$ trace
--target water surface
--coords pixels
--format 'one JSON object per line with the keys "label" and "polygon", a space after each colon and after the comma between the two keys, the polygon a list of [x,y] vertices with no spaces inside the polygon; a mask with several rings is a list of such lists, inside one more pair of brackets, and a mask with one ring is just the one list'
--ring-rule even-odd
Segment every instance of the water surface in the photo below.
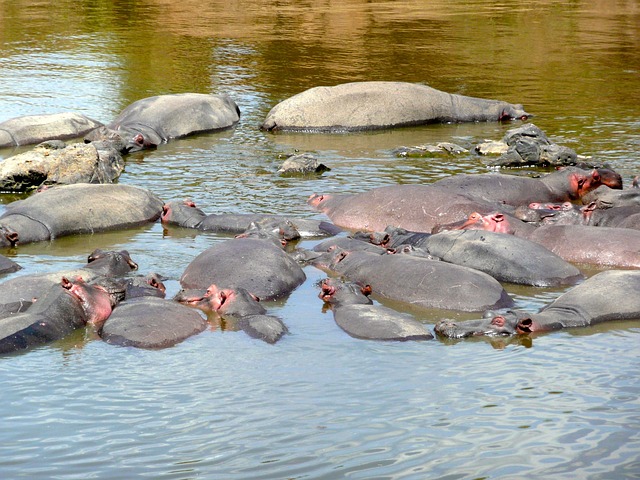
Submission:
{"label": "water surface", "polygon": [[[464,479],[487,478],[640,478],[639,322],[624,322],[527,338],[447,342],[379,343],[354,340],[339,330],[317,296],[321,271],[306,267],[307,281],[287,299],[267,306],[288,324],[291,333],[275,346],[262,344],[211,317],[211,329],[171,349],[151,351],[111,347],[82,330],[60,342],[0,359],[1,406],[0,475],[4,478],[259,478]],[[432,159],[398,158],[391,151],[398,146],[450,141],[469,148],[485,138],[499,139],[512,124],[443,125],[350,135],[265,134],[257,128],[272,105],[310,87],[362,80],[416,81],[450,92],[522,103],[552,140],[613,166],[627,182],[640,171],[640,10],[635,1],[562,2],[550,1],[385,1],[171,2],[166,0],[119,2],[0,0],[0,122],[16,116],[74,110],[106,123],[135,99],[182,91],[231,94],[243,113],[240,123],[230,131],[176,141],[152,151],[129,156],[120,182],[149,188],[166,201],[190,197],[206,212],[273,212],[320,218],[304,201],[313,192],[351,193],[393,183],[426,183],[455,173],[488,171],[481,158],[474,154]],[[177,293],[179,276],[192,258],[222,237],[155,225],[127,231],[62,239],[1,252],[25,267],[19,274],[59,270],[80,264],[94,248],[129,250],[143,273],[157,271],[166,276],[169,296]],[[275,175],[283,157],[297,150],[313,153],[333,170],[319,177],[283,178]],[[521,307],[534,311],[553,300],[562,291],[505,286]],[[420,318],[430,328],[440,317],[423,314]],[[0,194],[0,210],[17,196]],[[17,153],[2,149],[2,158]]]}

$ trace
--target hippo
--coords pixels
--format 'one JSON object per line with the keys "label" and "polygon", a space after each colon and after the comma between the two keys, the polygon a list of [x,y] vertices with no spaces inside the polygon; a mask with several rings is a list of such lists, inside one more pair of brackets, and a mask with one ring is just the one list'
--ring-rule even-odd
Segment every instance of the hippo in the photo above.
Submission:
{"label": "hippo", "polygon": [[484,335],[503,335],[526,334],[568,328],[589,326],[607,321],[640,319],[640,270],[609,270],[597,274],[562,295],[535,314],[516,310],[495,315],[490,312],[483,319],[460,322],[449,320],[442,320],[436,324],[435,331],[440,336],[448,338],[461,338]]}
{"label": "hippo", "polygon": [[593,202],[585,206],[581,210],[583,220],[587,225],[598,226],[640,229],[640,204],[608,208],[596,208],[597,203]]}
{"label": "hippo", "polygon": [[173,225],[218,233],[233,234],[242,234],[253,224],[281,228],[283,223],[287,223],[298,232],[299,237],[312,238],[332,236],[343,230],[327,221],[294,218],[280,215],[260,214],[206,214],[191,200],[168,202],[163,207],[161,218],[162,224]]}
{"label": "hippo", "polygon": [[278,317],[266,314],[266,310],[259,302],[259,298],[242,287],[228,288],[222,288],[215,284],[211,284],[204,293],[199,295],[192,290],[188,292],[182,291],[176,296],[176,300],[202,309],[206,311],[213,311],[222,317],[235,323],[236,327],[242,330],[251,337],[262,340],[270,344],[274,344],[288,332],[286,325]]}
{"label": "hippo", "polygon": [[[640,231],[629,228],[597,227],[587,225],[563,224],[549,224],[527,229],[515,229],[515,235],[527,239],[543,246],[567,262],[594,265],[601,267],[640,268]],[[508,221],[496,214],[482,215],[475,213],[472,217],[474,223],[461,228],[469,228],[484,229],[488,231],[495,231],[495,219],[500,218],[500,225]],[[500,229],[509,229],[509,226],[501,226]]]}
{"label": "hippo", "polygon": [[608,185],[603,185],[590,192],[582,198],[582,202],[584,205],[595,203],[596,208],[603,209],[616,207],[639,206],[640,204],[640,190],[637,186],[623,190],[610,188]]}
{"label": "hippo", "polygon": [[394,185],[379,187],[356,195],[322,195],[314,194],[308,200],[309,205],[324,213],[337,226],[351,230],[383,231],[389,224],[416,232],[430,232],[437,225],[459,221],[476,211],[485,214],[494,211],[496,206],[488,202],[473,200],[444,188],[435,187],[433,183],[426,185]]}
{"label": "hippo", "polygon": [[85,136],[85,142],[104,140],[113,143],[123,154],[156,147],[169,140],[203,132],[210,132],[230,128],[238,122],[240,117],[240,110],[234,101],[226,95],[215,95],[192,93],[177,94],[156,96],[138,100],[124,109],[116,119],[105,127],[96,128]]}
{"label": "hippo", "polygon": [[67,235],[94,233],[103,231],[128,228],[155,221],[161,216],[163,201],[147,190],[134,186],[113,184],[77,184],[50,188],[24,199],[7,204],[6,210],[0,217],[0,229],[4,234],[0,236],[0,247],[48,240]]}
{"label": "hippo", "polygon": [[322,281],[319,297],[331,306],[336,324],[349,335],[357,339],[398,341],[417,340],[429,340],[434,338],[432,334],[409,314],[397,312],[389,308],[379,305],[373,305],[367,296],[372,292],[365,287],[361,288],[350,282],[342,282],[332,278],[328,278]]}
{"label": "hippo", "polygon": [[486,274],[469,268],[438,261],[406,255],[379,255],[362,251],[347,251],[337,249],[314,261],[314,265],[323,270],[343,275],[348,279],[361,285],[369,284],[376,296],[403,303],[410,307],[418,309],[440,309],[476,312],[494,308],[505,308],[513,305],[513,300],[504,290],[497,280]]}
{"label": "hippo", "polygon": [[503,282],[544,287],[567,285],[574,285],[585,278],[577,268],[542,246],[526,239],[494,232],[474,230],[452,230],[429,236],[417,245],[425,249],[428,253],[437,257],[446,262],[468,267],[487,273],[497,280]]}
{"label": "hippo", "polygon": [[180,283],[183,289],[206,289],[212,284],[223,284],[227,287],[232,288],[242,287],[264,300],[272,300],[286,296],[298,286],[303,283],[306,277],[302,269],[287,253],[269,241],[251,238],[236,238],[217,243],[197,256],[186,268],[180,279]]}
{"label": "hippo", "polygon": [[[584,195],[602,185],[602,177],[597,169],[589,171],[576,167],[567,167],[555,171],[538,179],[504,174],[460,174],[444,178],[435,182],[434,186],[443,187],[470,198],[492,203],[498,206],[509,205],[516,207],[534,202],[559,202],[580,200]],[[620,182],[619,188],[623,188]]]}
{"label": "hippo", "polygon": [[114,345],[153,349],[157,349],[171,347],[184,340],[205,330],[208,324],[205,318],[196,310],[183,305],[179,303],[154,296],[143,296],[126,300],[118,305],[99,331],[100,337],[107,343]]}
{"label": "hippo", "polygon": [[476,98],[443,92],[425,85],[403,82],[372,81],[346,83],[330,87],[324,86],[312,88],[287,99],[274,106],[267,115],[260,129],[267,131],[285,131],[326,132],[331,133],[353,131],[360,131],[439,123],[494,121],[517,119],[526,119],[531,116],[524,111],[522,106],[501,101]]}
{"label": "hippo", "polygon": [[18,264],[10,259],[0,254],[0,274],[6,274],[15,272],[23,268]]}
{"label": "hippo", "polygon": [[0,148],[6,148],[27,145],[37,144],[47,140],[57,139],[61,140],[81,137],[87,133],[102,126],[102,124],[81,114],[72,112],[64,112],[55,114],[33,115],[17,117],[0,123]]}
{"label": "hippo", "polygon": [[103,251],[98,249],[89,255],[88,263],[80,268],[44,274],[31,274],[15,277],[0,284],[0,316],[25,311],[52,286],[59,283],[63,277],[72,278],[81,277],[90,284],[100,277],[113,277],[127,274],[138,268],[126,251]]}
{"label": "hippo", "polygon": [[101,325],[111,313],[113,306],[109,295],[105,290],[98,286],[88,284],[81,279],[70,280],[63,276],[60,283],[51,286],[41,298],[36,302],[27,311],[9,316],[0,319],[0,353],[10,353],[61,339],[73,331],[87,324]]}

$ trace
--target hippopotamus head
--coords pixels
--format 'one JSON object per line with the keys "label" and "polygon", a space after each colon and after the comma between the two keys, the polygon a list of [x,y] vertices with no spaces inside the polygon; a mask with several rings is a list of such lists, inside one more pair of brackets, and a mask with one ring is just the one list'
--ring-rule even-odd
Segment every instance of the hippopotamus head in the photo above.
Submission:
{"label": "hippopotamus head", "polygon": [[104,142],[122,154],[132,153],[137,151],[156,148],[160,142],[153,133],[149,135],[136,130],[125,129],[118,125],[111,125],[116,128],[111,128],[104,126],[96,128],[87,134],[84,138],[84,143]]}
{"label": "hippopotamus head", "polygon": [[301,238],[300,232],[289,220],[272,218],[266,218],[257,222],[251,222],[244,232],[235,236],[235,238],[257,238],[272,241],[276,246],[285,247],[289,242],[297,240]]}
{"label": "hippopotamus head", "polygon": [[320,286],[321,291],[318,297],[324,301],[332,305],[373,304],[369,297],[372,292],[369,284],[363,287],[351,282],[345,282],[332,278],[327,278],[321,281]]}
{"label": "hippopotamus head", "polygon": [[194,306],[201,309],[215,312],[222,316],[226,316],[241,317],[249,315],[260,315],[266,313],[266,311],[259,302],[259,298],[243,288],[221,288],[213,283],[206,291],[194,289],[186,290],[181,290],[174,298],[176,301]]}
{"label": "hippopotamus head", "polygon": [[110,315],[114,306],[112,298],[105,288],[100,285],[88,284],[80,277],[78,277],[72,281],[64,277],[61,280],[61,285],[72,295],[79,300],[86,316],[86,323],[99,327],[105,322]]}
{"label": "hippopotamus head", "polygon": [[19,242],[19,237],[18,233],[11,229],[5,226],[0,225],[0,246],[9,246],[13,247]]}
{"label": "hippopotamus head", "polygon": [[[487,216],[477,212],[473,212],[470,216],[457,227],[448,228],[450,230],[485,230],[489,232],[504,233],[513,234],[513,230],[504,214],[499,212],[489,213]],[[447,228],[441,227],[446,230]]]}
{"label": "hippopotamus head", "polygon": [[188,228],[195,228],[207,215],[200,209],[196,205],[191,199],[186,199],[182,201],[175,201],[169,202],[163,205],[163,210],[161,216],[161,222],[165,224],[172,224]]}
{"label": "hippopotamus head", "polygon": [[526,120],[533,116],[524,110],[523,105],[519,104],[506,104],[502,110],[501,115],[500,113],[498,121],[515,120]]}
{"label": "hippopotamus head", "polygon": [[442,320],[435,325],[435,330],[436,334],[442,337],[458,339],[476,336],[504,336],[516,334],[517,316],[509,314],[503,314],[501,315],[490,315],[482,319],[458,322],[448,319]]}
{"label": "hippopotamus head", "polygon": [[88,257],[87,264],[87,268],[106,276],[117,276],[126,274],[138,268],[138,265],[132,260],[128,251],[124,250],[119,252],[111,251],[104,251],[100,249],[95,249]]}

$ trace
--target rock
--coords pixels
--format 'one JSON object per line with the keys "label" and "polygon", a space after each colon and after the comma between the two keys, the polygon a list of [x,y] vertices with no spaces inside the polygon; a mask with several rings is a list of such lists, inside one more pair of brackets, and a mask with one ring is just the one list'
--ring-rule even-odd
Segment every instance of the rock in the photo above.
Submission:
{"label": "rock", "polygon": [[464,153],[468,153],[468,150],[458,145],[447,142],[440,142],[435,145],[422,145],[411,147],[402,146],[394,150],[394,154],[399,157],[428,157],[446,155],[458,155]]}
{"label": "rock", "polygon": [[278,170],[278,173],[288,175],[299,174],[322,173],[331,169],[319,162],[315,156],[306,153],[304,154],[296,154],[291,156],[286,159]]}

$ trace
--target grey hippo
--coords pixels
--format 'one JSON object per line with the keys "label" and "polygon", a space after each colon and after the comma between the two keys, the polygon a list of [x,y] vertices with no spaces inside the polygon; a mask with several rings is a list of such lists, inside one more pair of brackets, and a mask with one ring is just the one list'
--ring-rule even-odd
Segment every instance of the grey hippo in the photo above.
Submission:
{"label": "grey hippo", "polygon": [[0,124],[0,148],[6,148],[18,146],[37,144],[47,140],[61,140],[81,137],[94,129],[99,128],[102,124],[79,113],[65,112],[63,113],[22,116],[7,120]]}
{"label": "grey hippo", "polygon": [[25,199],[10,203],[0,218],[0,246],[5,246],[51,240],[61,236],[90,233],[134,227],[157,220],[161,216],[163,203],[157,196],[146,190],[135,186],[114,184],[75,184],[48,188]]}
{"label": "grey hippo", "polygon": [[439,336],[449,338],[462,338],[466,337],[525,334],[577,327],[584,327],[608,321],[623,320],[640,320],[640,270],[609,270],[597,274],[562,295],[550,304],[534,314],[522,311],[509,311],[502,314],[488,314],[484,319],[465,321],[442,320],[436,324],[435,331]]}
{"label": "grey hippo", "polygon": [[527,118],[531,115],[524,111],[522,106],[500,101],[483,99],[448,93],[437,90],[428,86],[414,83],[383,81],[347,83],[330,87],[322,86],[312,88],[287,99],[274,106],[267,115],[261,127],[265,131],[337,132],[369,130],[438,123],[493,121]]}
{"label": "grey hippo", "polygon": [[112,143],[116,149],[123,153],[132,152],[155,147],[170,140],[198,133],[217,131],[231,127],[239,121],[240,111],[237,105],[229,96],[193,93],[176,94],[156,96],[138,100],[124,109],[117,118],[106,126],[98,128],[85,135],[85,142],[104,140]]}

